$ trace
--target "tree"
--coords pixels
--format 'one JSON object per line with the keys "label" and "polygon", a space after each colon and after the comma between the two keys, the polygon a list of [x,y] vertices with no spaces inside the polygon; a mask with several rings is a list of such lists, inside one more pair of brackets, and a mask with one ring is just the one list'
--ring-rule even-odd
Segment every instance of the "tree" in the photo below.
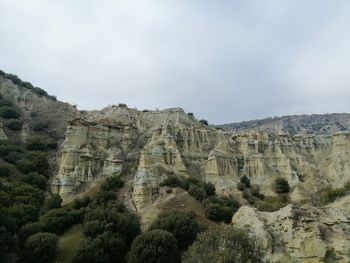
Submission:
{"label": "tree", "polygon": [[274,185],[276,193],[281,194],[288,193],[290,190],[289,184],[287,180],[283,178],[277,178],[275,181],[275,185]]}
{"label": "tree", "polygon": [[205,191],[208,196],[214,196],[216,192],[216,190],[214,184],[210,183],[204,183],[204,187]]}
{"label": "tree", "polygon": [[62,208],[57,208],[59,209],[53,209],[48,211],[43,215],[40,217],[39,222],[43,225],[43,229],[48,232],[60,234],[64,232],[65,230],[71,226],[74,221],[72,216],[70,212],[66,209]]}
{"label": "tree", "polygon": [[30,138],[26,140],[26,149],[30,151],[46,151],[48,147],[47,145],[42,139],[38,138]]}
{"label": "tree", "polygon": [[194,197],[196,199],[200,201],[201,201],[207,196],[205,191],[204,188],[197,185],[191,184],[188,191],[190,195]]}
{"label": "tree", "polygon": [[56,254],[57,250],[58,239],[56,235],[51,233],[37,233],[29,237],[28,237],[24,244],[22,257],[24,262],[43,263],[51,262],[54,258]]}
{"label": "tree", "polygon": [[40,175],[37,173],[28,173],[30,174],[26,174],[21,177],[21,181],[22,181],[35,187],[41,190],[45,190],[47,186],[47,180],[44,176]]}
{"label": "tree", "polygon": [[182,262],[187,263],[194,263],[201,262],[214,263],[218,262],[223,263],[236,263],[247,262],[256,263],[263,262],[263,253],[261,247],[255,239],[251,237],[244,231],[231,226],[220,226],[209,230],[200,234],[195,242],[189,248],[185,254],[183,255]]}
{"label": "tree", "polygon": [[45,205],[45,209],[48,210],[59,208],[61,208],[61,205],[63,201],[60,195],[58,194],[52,194],[48,200],[46,201]]}
{"label": "tree", "polygon": [[110,230],[115,233],[119,233],[125,241],[128,246],[140,232],[140,226],[138,218],[135,214],[131,213],[121,213],[113,209],[105,208],[101,208],[88,211],[85,217],[85,222],[94,221],[104,222],[112,224]]}
{"label": "tree", "polygon": [[37,233],[41,232],[43,228],[42,224],[36,222],[34,223],[28,223],[22,226],[18,232],[19,242],[21,246],[23,245],[25,241],[28,237]]}
{"label": "tree", "polygon": [[121,178],[120,176],[113,176],[108,178],[107,178],[105,182],[101,185],[101,190],[106,191],[116,191],[124,186],[124,182]]}
{"label": "tree", "polygon": [[166,231],[162,230],[153,230],[140,235],[136,238],[132,244],[130,252],[128,256],[128,262],[133,263],[162,263],[166,262],[169,263],[173,263],[178,262],[177,257],[177,242],[174,236],[170,233]]}
{"label": "tree", "polygon": [[18,120],[12,120],[7,124],[7,128],[11,130],[16,131],[21,130],[22,126],[22,122]]}
{"label": "tree", "polygon": [[0,177],[8,177],[10,175],[11,171],[13,168],[13,166],[4,162],[5,163],[0,163]]}
{"label": "tree", "polygon": [[204,119],[202,119],[198,121],[200,122],[200,123],[207,126],[209,125],[208,121]]}
{"label": "tree", "polygon": [[230,208],[226,206],[222,206],[218,204],[214,203],[209,203],[211,204],[207,205],[205,209],[206,217],[211,220],[218,222],[224,221],[224,222],[228,223],[232,220],[233,212]]}
{"label": "tree", "polygon": [[82,241],[79,245],[76,253],[72,261],[74,263],[102,263],[123,262],[127,251],[127,248],[121,236],[117,234],[109,232],[105,232],[94,239],[89,238]]}
{"label": "tree", "polygon": [[247,176],[243,175],[245,176],[241,177],[240,181],[246,188],[250,188],[251,184],[250,185],[250,180]]}
{"label": "tree", "polygon": [[20,117],[20,113],[16,108],[9,106],[4,106],[0,107],[0,116],[4,118],[11,119],[18,119]]}
{"label": "tree", "polygon": [[183,248],[187,248],[195,239],[197,235],[200,231],[201,227],[195,219],[193,213],[187,212],[175,211],[170,212],[161,213],[153,223],[150,228],[150,230],[159,229],[167,231],[173,234],[178,242],[178,246]]}

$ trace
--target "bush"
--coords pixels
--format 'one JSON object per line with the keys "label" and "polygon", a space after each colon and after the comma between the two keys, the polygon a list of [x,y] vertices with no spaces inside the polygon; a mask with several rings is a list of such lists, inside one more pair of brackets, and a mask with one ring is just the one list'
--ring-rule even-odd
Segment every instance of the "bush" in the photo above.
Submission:
{"label": "bush", "polygon": [[204,187],[205,191],[208,196],[214,196],[216,194],[216,190],[214,185],[211,183],[204,183]]}
{"label": "bush", "polygon": [[202,119],[198,121],[200,122],[200,123],[207,126],[209,125],[208,121],[204,119]]}
{"label": "bush", "polygon": [[205,191],[204,188],[193,184],[191,184],[188,190],[188,193],[197,200],[200,201],[202,201],[207,196]]}
{"label": "bush", "polygon": [[102,205],[107,203],[108,201],[112,200],[116,200],[117,198],[117,196],[115,192],[111,191],[100,191],[95,195],[94,204],[98,205]]}
{"label": "bush", "polygon": [[289,184],[287,180],[283,178],[277,178],[275,181],[275,186],[274,184],[275,190],[275,192],[279,194],[288,193],[290,190]]}
{"label": "bush", "polygon": [[8,177],[11,173],[12,168],[13,170],[13,166],[6,163],[0,163],[0,177]]}
{"label": "bush", "polygon": [[62,208],[57,208],[59,209],[54,209],[50,210],[40,217],[39,221],[43,226],[44,231],[59,234],[61,234],[73,224],[73,218],[70,212],[66,209]]}
{"label": "bush", "polygon": [[211,203],[205,207],[205,213],[207,218],[214,221],[219,222],[223,221],[226,223],[227,223],[231,222],[234,212],[233,214],[233,210],[226,206],[222,206],[218,204],[212,203]]}
{"label": "bush", "polygon": [[45,206],[45,210],[47,211],[53,209],[61,208],[61,205],[63,201],[60,195],[58,194],[52,194],[46,201]]}
{"label": "bush", "polygon": [[195,219],[193,213],[176,211],[161,213],[153,223],[150,228],[150,230],[159,229],[167,231],[173,234],[177,240],[179,246],[183,248],[187,248],[195,239],[197,235],[200,231],[201,227]]}
{"label": "bush", "polygon": [[36,172],[45,176],[48,177],[49,173],[49,166],[48,159],[46,154],[41,152],[30,152],[25,155],[25,157],[20,160],[16,163],[16,168],[21,171],[21,172],[26,173]]}
{"label": "bush", "polygon": [[21,130],[22,126],[22,122],[18,120],[12,120],[7,124],[7,128],[11,130],[16,131]]}
{"label": "bush", "polygon": [[37,173],[28,173],[30,174],[26,174],[21,177],[21,181],[22,181],[35,187],[41,190],[45,190],[47,186],[47,180],[44,176],[40,175]]}
{"label": "bush", "polygon": [[51,138],[49,138],[46,142],[47,148],[52,149],[57,149],[58,145],[57,141]]}
{"label": "bush", "polygon": [[48,124],[44,123],[35,123],[33,126],[33,130],[37,132],[44,131],[48,128]]}
{"label": "bush", "polygon": [[224,262],[252,262],[256,263],[263,262],[263,251],[255,239],[250,237],[245,231],[235,228],[232,226],[219,226],[221,227],[213,228],[200,234],[197,239],[189,249],[183,254],[182,262],[186,263],[209,262],[207,263]]}
{"label": "bush", "polygon": [[79,209],[87,207],[91,202],[91,198],[87,196],[85,196],[81,198],[77,198],[73,201],[72,205],[74,209]]}
{"label": "bush", "polygon": [[124,182],[121,178],[120,176],[114,176],[107,178],[105,182],[102,184],[101,189],[101,190],[106,191],[116,191],[124,186]]}
{"label": "bush", "polygon": [[272,212],[276,211],[285,206],[288,204],[288,198],[284,197],[286,196],[282,196],[274,197],[268,196],[263,200],[259,200],[255,202],[254,206],[260,211],[268,212]]}
{"label": "bush", "polygon": [[25,241],[28,237],[37,233],[41,232],[43,228],[42,224],[36,222],[34,223],[28,223],[21,227],[18,233],[19,242],[21,246],[23,245]]}
{"label": "bush", "polygon": [[37,138],[30,138],[26,140],[26,149],[30,151],[46,151],[48,147],[46,143],[41,139]]}
{"label": "bush", "polygon": [[98,236],[94,239],[86,239],[82,241],[79,245],[75,255],[74,256],[72,262],[75,263],[101,263],[120,262],[124,262],[124,258],[126,254],[127,250],[126,245],[120,235],[107,232]]}
{"label": "bush", "polygon": [[178,262],[177,255],[177,242],[175,238],[171,233],[161,230],[153,230],[140,235],[136,238],[132,244],[131,249],[128,256],[128,262],[133,263],[165,263],[163,262],[173,263]]}
{"label": "bush", "polygon": [[0,107],[5,106],[13,107],[14,105],[12,101],[8,99],[2,98],[0,98]]}
{"label": "bush", "polygon": [[127,244],[129,246],[134,239],[140,232],[140,226],[139,221],[137,216],[131,213],[121,213],[113,209],[105,208],[96,209],[87,211],[85,218],[85,223],[92,221],[106,222],[111,224],[111,231],[115,233],[119,233]]}
{"label": "bush", "polygon": [[4,106],[0,107],[0,116],[4,118],[11,119],[18,119],[20,117],[20,113],[16,108],[8,106]]}
{"label": "bush", "polygon": [[55,257],[57,250],[58,239],[56,235],[51,233],[37,233],[27,238],[24,244],[23,253],[23,262],[29,262],[38,263],[42,262],[44,263],[51,262]]}
{"label": "bush", "polygon": [[240,181],[245,187],[246,188],[250,188],[251,184],[250,186],[250,180],[247,176],[243,175],[245,176],[241,177]]}
{"label": "bush", "polygon": [[232,219],[233,214],[237,211],[240,206],[238,202],[231,197],[233,196],[222,196],[218,197],[216,196],[212,196],[203,201],[203,204],[205,208],[206,217],[211,220],[218,222],[221,222],[230,223]]}

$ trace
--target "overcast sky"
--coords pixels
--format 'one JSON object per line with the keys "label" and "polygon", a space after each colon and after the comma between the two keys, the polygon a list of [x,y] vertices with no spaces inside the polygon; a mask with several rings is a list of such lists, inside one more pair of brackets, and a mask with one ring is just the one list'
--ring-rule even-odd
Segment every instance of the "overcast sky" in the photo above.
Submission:
{"label": "overcast sky", "polygon": [[99,109],[107,105],[123,102],[139,109],[182,107],[187,111],[216,124],[281,115],[341,112],[350,112],[350,1],[294,0],[242,0],[238,1],[202,0],[162,0],[156,1],[124,0],[104,1],[90,0],[0,0],[0,69],[17,75],[57,96],[59,100],[77,104],[80,109]]}

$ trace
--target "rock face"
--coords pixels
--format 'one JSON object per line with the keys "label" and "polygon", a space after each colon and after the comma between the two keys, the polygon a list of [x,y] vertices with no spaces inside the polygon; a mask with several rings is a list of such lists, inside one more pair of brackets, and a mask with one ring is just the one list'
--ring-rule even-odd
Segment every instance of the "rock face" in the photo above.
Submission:
{"label": "rock face", "polygon": [[350,233],[349,226],[350,198],[347,197],[342,200],[329,206],[320,208],[305,206],[289,205],[275,212],[270,213],[266,212],[260,212],[253,208],[246,206],[241,207],[237,213],[233,217],[232,222],[235,226],[246,229],[260,241],[266,253],[266,258],[272,262],[350,262]]}
{"label": "rock face", "polygon": [[246,132],[252,130],[257,131],[257,130],[276,133],[284,132],[292,135],[299,134],[330,135],[337,132],[350,130],[350,113],[334,113],[332,114],[326,114],[320,115],[316,114],[310,115],[300,115],[276,117],[263,119],[259,120],[245,121],[238,123],[219,125],[221,128],[235,132]]}
{"label": "rock face", "polygon": [[350,166],[349,162],[350,136],[348,132],[337,133],[329,136],[299,135],[291,136],[284,134],[276,134],[256,131],[239,134],[221,131],[201,124],[191,115],[187,114],[180,108],[169,109],[161,111],[150,111],[142,112],[122,106],[111,106],[99,111],[80,113],[80,117],[69,122],[65,140],[59,151],[59,170],[53,182],[53,189],[65,198],[82,190],[92,182],[109,175],[120,174],[127,164],[135,168],[133,184],[133,200],[138,211],[142,210],[157,199],[159,185],[168,175],[194,176],[200,179],[214,184],[218,193],[225,194],[238,193],[237,184],[243,175],[249,177],[252,184],[258,186],[264,195],[275,195],[272,185],[277,176],[285,178],[292,188],[291,199],[296,202],[308,202],[312,194],[327,186],[339,187],[350,180]]}

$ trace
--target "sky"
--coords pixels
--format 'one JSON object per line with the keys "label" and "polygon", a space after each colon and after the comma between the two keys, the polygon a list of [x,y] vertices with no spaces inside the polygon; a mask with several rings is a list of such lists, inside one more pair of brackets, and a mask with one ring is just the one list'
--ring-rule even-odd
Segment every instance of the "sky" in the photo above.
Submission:
{"label": "sky", "polygon": [[0,70],[18,75],[22,79],[42,88],[62,101],[77,104],[79,109],[89,110],[102,108],[108,105],[123,103],[141,110],[146,109],[181,107],[188,112],[193,112],[198,119],[207,119],[210,123],[219,124],[275,116],[319,113],[350,112],[350,1],[346,0],[229,0],[106,0],[102,1],[92,0],[0,0]]}

